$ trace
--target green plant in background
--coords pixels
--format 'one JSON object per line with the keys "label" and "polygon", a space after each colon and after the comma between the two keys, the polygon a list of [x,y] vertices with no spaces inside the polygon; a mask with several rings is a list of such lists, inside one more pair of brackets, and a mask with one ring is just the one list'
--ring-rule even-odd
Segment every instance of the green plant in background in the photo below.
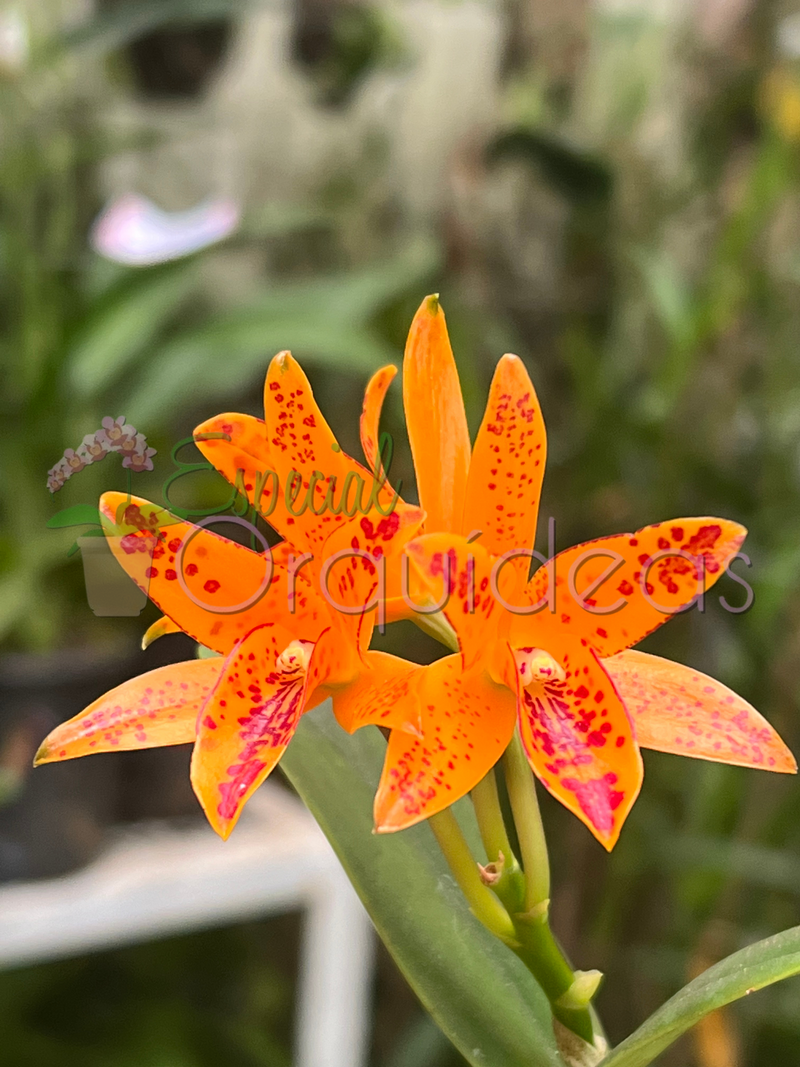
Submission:
{"label": "green plant in background", "polygon": [[[391,356],[391,350],[370,325],[380,311],[436,267],[437,251],[430,241],[408,243],[374,269],[352,271],[343,267],[316,280],[282,281],[226,307],[213,297],[213,275],[203,269],[213,251],[146,268],[130,269],[107,263],[86,249],[87,232],[98,207],[98,166],[116,149],[92,122],[89,90],[77,75],[71,54],[62,55],[45,39],[34,44],[29,63],[0,84],[3,157],[0,163],[0,260],[3,388],[0,440],[4,468],[0,504],[3,531],[0,541],[0,638],[19,647],[45,648],[56,643],[77,584],[62,580],[67,543],[61,538],[38,535],[55,510],[46,493],[30,492],[68,446],[79,440],[125,397],[128,415],[150,436],[160,440],[178,403],[235,394],[256,380],[266,352],[291,344],[295,350],[343,371],[370,370]],[[328,212],[277,208],[248,215],[233,242],[243,247],[336,225]],[[141,18],[130,19],[102,17],[93,31],[77,37],[92,56],[142,30]],[[66,504],[97,496],[98,474],[90,470],[64,494]],[[146,26],[171,17],[168,6],[150,13]],[[187,387],[186,367],[195,369]]]}

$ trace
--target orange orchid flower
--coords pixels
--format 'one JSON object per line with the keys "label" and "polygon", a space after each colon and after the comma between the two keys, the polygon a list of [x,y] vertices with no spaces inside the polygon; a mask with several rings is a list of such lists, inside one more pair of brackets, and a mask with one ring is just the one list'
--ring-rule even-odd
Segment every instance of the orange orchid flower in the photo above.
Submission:
{"label": "orange orchid flower", "polygon": [[[365,655],[374,672],[334,694],[334,711],[348,731],[406,708],[408,730],[392,732],[374,809],[378,831],[399,830],[438,813],[471,790],[497,762],[518,725],[528,760],[538,779],[611,850],[643,782],[641,747],[782,772],[796,772],[796,762],[771,725],[741,697],[691,668],[629,649],[677,612],[686,608],[718,579],[743,542],[746,531],[737,523],[715,518],[677,519],[577,546],[559,554],[527,581],[546,457],[546,432],[535,391],[521,359],[506,354],[496,368],[483,421],[472,449],[454,360],[438,298],[430,297],[420,306],[411,328],[404,361],[404,404],[422,509],[426,511],[425,533],[406,547],[412,563],[411,601],[439,605],[458,639],[459,653],[427,666],[415,666],[374,651]],[[367,391],[362,427],[365,454],[374,460],[381,403],[394,372],[389,367],[374,377]],[[394,602],[395,616],[414,612],[403,599]],[[394,673],[388,685],[378,681],[390,667]]]}
{"label": "orange orchid flower", "polygon": [[[272,360],[265,385],[265,421],[242,415],[224,415],[197,429],[198,436],[221,432],[225,437],[202,440],[203,449],[225,470],[233,452],[247,494],[260,493],[271,524],[288,538],[267,553],[258,553],[200,526],[182,521],[148,501],[108,492],[99,501],[106,535],[115,558],[165,614],[145,635],[145,643],[165,633],[183,631],[221,656],[168,665],[131,680],[109,692],[49,735],[38,752],[36,764],[74,758],[88,753],[194,742],[190,780],[210,823],[223,838],[229,835],[249,798],[278,762],[305,711],[361,676],[375,618],[380,558],[391,560],[420,528],[425,513],[399,502],[360,465],[342,452],[315,402],[305,374],[287,352]],[[380,720],[386,727],[414,728],[387,709]],[[352,507],[351,487],[369,494],[362,515]]]}

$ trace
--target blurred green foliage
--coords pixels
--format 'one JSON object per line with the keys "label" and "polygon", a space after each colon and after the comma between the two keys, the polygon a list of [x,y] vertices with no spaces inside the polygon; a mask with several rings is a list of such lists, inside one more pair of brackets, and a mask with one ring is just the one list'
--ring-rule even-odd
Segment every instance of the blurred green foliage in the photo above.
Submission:
{"label": "blurred green foliage", "polygon": [[[14,77],[0,79],[0,363],[3,378],[0,394],[0,645],[43,649],[65,639],[81,579],[75,560],[64,574],[70,540],[43,533],[45,523],[61,506],[95,500],[101,488],[122,487],[125,477],[111,462],[84,471],[52,500],[44,487],[47,469],[99,427],[104,415],[124,413],[152,442],[171,444],[178,426],[190,434],[191,426],[179,420],[230,401],[260,383],[268,357],[284,347],[309,361],[363,376],[394,357],[394,352],[371,324],[383,307],[430,275],[438,264],[435,242],[409,238],[375,265],[353,265],[335,253],[336,216],[321,203],[300,209],[272,204],[253,211],[223,252],[261,250],[304,238],[335,246],[326,272],[310,280],[304,270],[296,280],[291,269],[279,280],[227,302],[215,293],[213,252],[147,268],[125,268],[101,260],[87,245],[88,226],[100,207],[98,167],[119,147],[93,123],[90,93],[68,55],[50,66],[59,50],[40,44],[40,59]],[[115,41],[152,23],[157,14],[151,10],[148,19],[101,16],[92,32],[74,33],[75,43]],[[169,452],[162,452],[156,473],[164,480]]]}

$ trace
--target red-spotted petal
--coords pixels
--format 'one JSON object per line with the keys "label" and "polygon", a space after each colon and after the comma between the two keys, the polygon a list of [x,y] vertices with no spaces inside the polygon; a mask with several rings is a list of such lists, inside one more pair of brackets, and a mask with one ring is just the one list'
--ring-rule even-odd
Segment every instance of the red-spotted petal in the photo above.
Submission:
{"label": "red-spotted petal", "polygon": [[523,743],[533,770],[548,790],[585,823],[598,840],[610,851],[642,785],[642,762],[626,712],[613,684],[593,650],[574,639],[565,639],[558,648],[550,644],[547,651],[563,670],[565,677],[533,683],[519,689],[519,718]]}
{"label": "red-spotted petal", "polygon": [[213,657],[174,664],[159,668],[125,682],[105,694],[80,713],[51,732],[42,744],[36,758],[36,764],[66,760],[93,753],[173,745],[194,741],[198,711],[216,684],[223,666],[222,658]]}
{"label": "red-spotted petal", "polygon": [[421,709],[413,687],[419,679],[421,669],[418,665],[379,651],[373,650],[366,653],[361,671],[356,681],[333,692],[333,709],[339,724],[349,733],[369,724],[400,730],[417,735],[421,730]]}
{"label": "red-spotted petal", "polygon": [[[512,645],[547,645],[544,634],[554,629],[584,637],[603,657],[610,656],[637,643],[715,583],[742,544],[747,531],[737,523],[715,518],[684,518],[652,525],[630,534],[620,534],[577,545],[561,553],[535,573],[526,591],[530,604],[543,605],[534,615],[515,615],[511,633]],[[555,566],[555,596],[549,603],[550,575]]]}
{"label": "red-spotted petal", "polygon": [[[497,364],[483,420],[472,452],[464,508],[462,531],[466,537],[476,530],[482,530],[481,543],[492,554],[499,556],[516,549],[531,549],[534,543],[546,454],[546,433],[536,393],[523,363],[517,356],[505,355]],[[523,583],[530,569],[530,557],[520,557],[508,565],[517,570]]]}
{"label": "red-spotted petal", "polygon": [[304,709],[313,642],[292,639],[291,634],[282,627],[265,624],[254,629],[237,644],[225,661],[218,684],[200,712],[191,769],[193,787],[211,825],[220,836],[226,839],[235,825],[247,800],[274,768],[291,739]]}
{"label": "red-spotted petal", "polygon": [[199,450],[231,484],[240,490],[262,515],[268,518],[276,511],[285,518],[276,523],[276,527],[284,526],[286,511],[284,497],[267,443],[267,430],[265,422],[250,415],[229,412],[218,415],[200,424],[194,431],[195,442]]}
{"label": "red-spotted petal", "polygon": [[492,589],[491,577],[494,561],[480,543],[469,543],[465,538],[447,534],[433,533],[416,538],[406,549],[410,562],[410,598],[414,604],[442,611],[458,638],[466,670],[492,647],[502,628],[510,619],[503,610]]}
{"label": "red-spotted petal", "polygon": [[[203,528],[176,519],[172,514],[145,500],[118,493],[105,493],[99,502],[106,534],[116,559],[168,617],[197,641],[225,655],[243,635],[264,621],[283,622],[289,630],[315,639],[331,623],[325,603],[306,582],[293,582],[291,572],[274,561],[271,571],[266,557]],[[142,576],[142,559],[148,564]]]}
{"label": "red-spotted petal", "polygon": [[287,351],[272,359],[265,384],[264,400],[269,449],[286,506],[285,516],[277,507],[269,520],[289,541],[318,556],[319,550],[334,528],[360,513],[368,513],[378,500],[387,512],[392,508],[394,497],[391,490],[375,481],[369,471],[342,451],[316,403],[304,372]]}
{"label": "red-spotted petal", "polygon": [[406,828],[441,811],[469,792],[497,762],[511,739],[515,722],[515,698],[505,686],[496,685],[483,670],[463,671],[459,655],[444,658],[429,666],[418,668],[419,676],[410,686],[409,697],[419,703],[423,737],[414,737],[402,730],[392,730],[374,809],[377,832],[391,832]]}
{"label": "red-spotted petal", "polygon": [[401,554],[406,544],[419,531],[426,514],[420,509],[404,505],[386,516],[376,511],[353,519],[337,528],[325,543],[323,551],[324,562],[321,574],[321,587],[331,614],[346,640],[363,651],[368,647],[375,622],[384,622],[388,569],[399,570]]}
{"label": "red-spotted petal", "polygon": [[605,660],[603,665],[614,683],[631,719],[638,744],[644,748],[785,773],[796,773],[797,767],[794,757],[772,726],[745,700],[719,682],[692,668],[645,653],[629,650]]}

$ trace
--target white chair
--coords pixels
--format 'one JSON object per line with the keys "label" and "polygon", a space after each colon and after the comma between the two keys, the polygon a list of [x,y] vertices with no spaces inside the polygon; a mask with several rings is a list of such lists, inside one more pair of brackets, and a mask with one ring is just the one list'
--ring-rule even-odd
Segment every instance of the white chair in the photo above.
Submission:
{"label": "white chair", "polygon": [[97,860],[73,874],[45,881],[11,884],[0,888],[0,968],[33,963],[302,908],[306,910],[301,957],[294,1063],[298,1067],[362,1067],[366,1062],[374,939],[370,922],[328,842],[306,809],[290,794],[269,782],[253,797],[230,839],[224,843],[206,826],[183,830],[153,822],[120,832]]}

